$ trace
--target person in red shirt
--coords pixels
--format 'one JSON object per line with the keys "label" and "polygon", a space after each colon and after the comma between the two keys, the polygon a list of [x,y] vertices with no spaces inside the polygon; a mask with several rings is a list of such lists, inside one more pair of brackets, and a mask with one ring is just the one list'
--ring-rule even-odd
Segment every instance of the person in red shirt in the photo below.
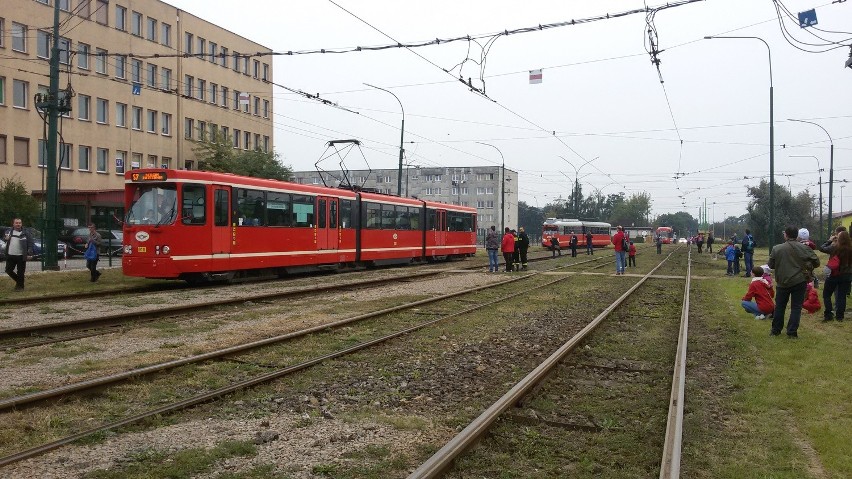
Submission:
{"label": "person in red shirt", "polygon": [[611,241],[614,246],[616,262],[616,275],[623,275],[625,270],[627,249],[629,249],[629,245],[625,246],[625,235],[622,226],[617,226],[617,233],[613,236]]}
{"label": "person in red shirt", "polygon": [[506,265],[505,271],[509,272],[513,271],[513,259],[515,247],[515,238],[509,227],[506,226],[504,235],[501,244],[501,250],[503,254]]}
{"label": "person in red shirt", "polygon": [[773,298],[775,294],[774,290],[770,283],[763,277],[764,273],[763,267],[755,266],[752,270],[753,277],[746,294],[742,299],[742,306],[746,311],[755,315],[755,319],[764,319],[774,312],[775,307]]}
{"label": "person in red shirt", "polygon": [[630,241],[630,246],[629,247],[628,254],[629,266],[634,267],[636,267],[636,248],[633,242],[634,241]]}
{"label": "person in red shirt", "polygon": [[802,306],[804,310],[811,314],[815,313],[820,310],[822,306],[819,300],[817,292],[814,286],[814,282],[809,282],[806,287],[806,296]]}

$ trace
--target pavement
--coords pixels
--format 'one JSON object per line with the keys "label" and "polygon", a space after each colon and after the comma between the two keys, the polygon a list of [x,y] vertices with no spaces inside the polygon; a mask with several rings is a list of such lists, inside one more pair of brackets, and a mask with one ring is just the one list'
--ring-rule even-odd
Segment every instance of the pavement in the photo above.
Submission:
{"label": "pavement", "polygon": [[[60,258],[58,262],[59,269],[60,271],[69,270],[86,270],[86,260],[78,257],[71,259],[66,259]],[[115,257],[109,258],[107,257],[101,257],[98,263],[98,269],[110,268],[109,262],[111,258],[113,268],[117,267],[121,268],[121,257]],[[43,270],[41,261],[32,260],[27,262],[26,269],[27,273],[34,272],[38,272]]]}

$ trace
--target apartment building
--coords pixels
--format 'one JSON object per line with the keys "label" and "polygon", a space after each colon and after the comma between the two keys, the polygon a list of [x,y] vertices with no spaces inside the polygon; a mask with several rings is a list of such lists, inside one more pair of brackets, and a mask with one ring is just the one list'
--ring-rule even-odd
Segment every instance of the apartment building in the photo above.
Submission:
{"label": "apartment building", "polygon": [[[501,166],[481,166],[479,167],[441,167],[437,168],[413,167],[404,169],[402,177],[402,196],[413,197],[428,200],[475,207],[478,213],[477,230],[480,237],[484,238],[486,232],[493,224],[499,230],[502,224],[513,228],[517,228],[518,214],[518,173],[505,168],[505,191],[501,190]],[[381,169],[379,170],[357,170],[347,171],[345,176],[350,183],[366,190],[392,195],[397,194],[398,169]],[[324,185],[334,187],[345,181],[343,172],[294,171],[294,181],[303,184]],[[501,222],[501,212],[505,213],[504,222]],[[505,210],[501,200],[505,195]]]}
{"label": "apartment building", "polygon": [[60,7],[60,96],[66,95],[71,110],[60,117],[60,217],[88,220],[92,208],[104,205],[121,206],[124,169],[155,167],[194,169],[197,165],[192,140],[202,138],[217,130],[231,138],[235,148],[272,150],[272,74],[270,49],[158,0],[3,0],[0,22],[0,177],[20,177],[37,196],[44,189],[45,141],[46,125],[34,103],[35,94],[48,92],[54,1]]}

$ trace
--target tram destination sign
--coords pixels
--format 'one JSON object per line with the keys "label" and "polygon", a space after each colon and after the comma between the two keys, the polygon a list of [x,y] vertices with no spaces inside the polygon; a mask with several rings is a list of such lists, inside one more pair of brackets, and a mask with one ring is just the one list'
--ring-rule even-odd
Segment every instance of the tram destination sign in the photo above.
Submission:
{"label": "tram destination sign", "polygon": [[146,172],[142,173],[131,173],[131,181],[136,182],[140,182],[167,181],[167,174],[164,172]]}

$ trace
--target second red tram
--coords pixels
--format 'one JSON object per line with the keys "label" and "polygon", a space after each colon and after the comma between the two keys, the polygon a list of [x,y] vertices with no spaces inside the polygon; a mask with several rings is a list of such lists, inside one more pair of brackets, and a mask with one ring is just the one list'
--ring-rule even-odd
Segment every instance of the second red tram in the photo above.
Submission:
{"label": "second red tram", "polygon": [[332,269],[457,258],[473,255],[476,250],[476,210],[472,208],[378,194],[201,171],[155,169],[136,169],[125,173],[125,202],[127,214],[124,226],[123,273],[129,276],[195,281],[232,279],[263,274],[284,274],[313,269]]}
{"label": "second red tram", "polygon": [[670,227],[662,226],[657,228],[656,235],[660,237],[661,244],[672,244],[674,240],[674,236],[673,229]]}
{"label": "second red tram", "polygon": [[591,232],[593,246],[597,248],[608,247],[611,243],[611,238],[609,232],[611,227],[610,223],[600,222],[583,221],[575,219],[566,219],[548,218],[544,223],[542,229],[542,246],[550,248],[551,244],[551,238],[557,236],[561,248],[567,248],[572,234],[578,235],[578,246],[582,248],[586,246],[586,234]]}

